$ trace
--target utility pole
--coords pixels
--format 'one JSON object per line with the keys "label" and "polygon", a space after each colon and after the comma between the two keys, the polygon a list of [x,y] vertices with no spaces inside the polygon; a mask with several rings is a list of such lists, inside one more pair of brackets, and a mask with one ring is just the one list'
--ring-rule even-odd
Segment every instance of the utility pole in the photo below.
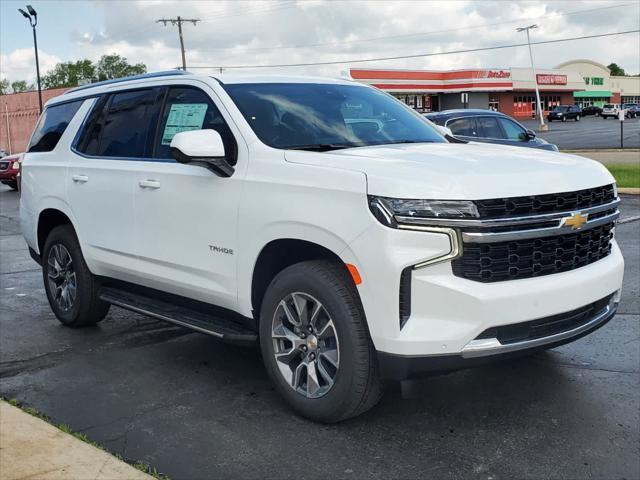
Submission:
{"label": "utility pole", "polygon": [[181,49],[182,63],[182,67],[183,71],[186,71],[186,63],[184,42],[182,28],[182,24],[186,22],[191,22],[194,26],[201,20],[197,19],[185,19],[178,16],[175,18],[167,18],[158,19],[155,23],[163,23],[164,27],[169,23],[175,27],[177,24],[179,36]]}
{"label": "utility pole", "polygon": [[541,103],[540,96],[537,79],[537,76],[534,64],[531,46],[529,30],[538,28],[538,24],[534,24],[529,26],[517,28],[518,32],[526,31],[528,47],[529,49],[530,59],[536,95],[537,105],[537,109],[539,114],[540,124],[540,131],[548,131],[548,126],[544,122],[544,114]]}

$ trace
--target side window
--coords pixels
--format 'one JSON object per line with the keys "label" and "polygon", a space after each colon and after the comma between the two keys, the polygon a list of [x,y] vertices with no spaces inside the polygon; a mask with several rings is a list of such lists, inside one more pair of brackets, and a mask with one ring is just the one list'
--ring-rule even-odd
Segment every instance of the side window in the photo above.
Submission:
{"label": "side window", "polygon": [[237,160],[237,145],[231,131],[220,112],[211,99],[206,93],[196,88],[188,87],[172,87],[168,93],[155,141],[155,158],[169,159],[173,158],[170,151],[171,140],[177,133],[190,130],[211,129],[216,130],[221,136],[224,144],[227,161],[234,166]]}
{"label": "side window", "polygon": [[108,105],[105,119],[96,155],[107,157],[125,157],[138,158],[151,157],[150,138],[155,134],[157,123],[158,99],[159,89],[149,89],[147,90],[128,91],[113,94]]}
{"label": "side window", "polygon": [[499,121],[504,130],[506,134],[507,139],[512,140],[524,140],[526,137],[526,132],[521,126],[509,119],[503,118],[499,118]]}
{"label": "side window", "polygon": [[500,139],[505,138],[501,130],[495,117],[477,117],[476,120],[478,136],[482,138],[487,138]]}
{"label": "side window", "polygon": [[27,150],[29,152],[48,152],[54,149],[75,114],[84,101],[84,99],[78,101],[55,105],[46,108],[33,134]]}
{"label": "side window", "polygon": [[451,130],[454,135],[462,136],[473,137],[477,136],[475,129],[475,119],[471,117],[464,118],[460,118],[447,123],[447,127]]}
{"label": "side window", "polygon": [[85,121],[84,125],[79,138],[76,144],[76,150],[87,155],[96,155],[98,151],[100,136],[107,111],[108,95],[104,95],[97,99],[92,110]]}

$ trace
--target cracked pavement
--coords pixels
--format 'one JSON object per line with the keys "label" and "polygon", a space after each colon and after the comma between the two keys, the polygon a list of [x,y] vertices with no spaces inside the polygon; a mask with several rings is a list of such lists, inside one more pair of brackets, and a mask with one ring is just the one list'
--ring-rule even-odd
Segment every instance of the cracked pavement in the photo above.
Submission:
{"label": "cracked pavement", "polygon": [[[257,350],[225,345],[214,339],[113,307],[108,317],[97,327],[74,330],[62,327],[51,313],[45,297],[39,268],[30,258],[19,232],[17,194],[0,186],[0,396],[15,398],[130,460],[142,460],[175,479],[224,478],[429,478],[640,478],[640,394],[640,220],[617,226],[616,234],[626,259],[624,292],[618,315],[607,326],[573,343],[530,357],[387,387],[385,396],[377,408],[358,418],[332,426],[314,424],[293,415],[269,384]],[[640,214],[640,197],[626,196],[621,207],[624,219]],[[309,451],[314,461],[301,461],[300,453]]]}

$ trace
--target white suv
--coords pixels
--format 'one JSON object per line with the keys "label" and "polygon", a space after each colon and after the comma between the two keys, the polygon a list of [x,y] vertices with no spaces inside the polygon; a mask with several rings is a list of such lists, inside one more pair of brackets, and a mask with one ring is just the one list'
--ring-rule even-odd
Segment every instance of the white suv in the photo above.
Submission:
{"label": "white suv", "polygon": [[551,152],[485,144],[469,144],[447,138],[420,115],[379,90],[347,80],[273,76],[217,78],[174,72],[148,75],[77,88],[48,102],[22,163],[21,217],[23,232],[33,258],[42,265],[46,293],[53,312],[63,324],[74,327],[96,324],[112,304],[233,342],[260,343],[266,369],[279,392],[296,411],[317,421],[334,422],[362,413],[379,400],[382,379],[404,379],[431,372],[464,367],[495,358],[528,353],[569,342],[600,327],[615,315],[623,274],[623,258],[613,237],[619,202],[613,178],[601,164],[583,158]]}
{"label": "white suv", "polygon": [[[605,104],[602,108],[600,115],[605,120],[610,117],[613,118],[619,118],[620,106],[619,104]],[[626,116],[626,110],[622,110],[625,112],[622,114]]]}

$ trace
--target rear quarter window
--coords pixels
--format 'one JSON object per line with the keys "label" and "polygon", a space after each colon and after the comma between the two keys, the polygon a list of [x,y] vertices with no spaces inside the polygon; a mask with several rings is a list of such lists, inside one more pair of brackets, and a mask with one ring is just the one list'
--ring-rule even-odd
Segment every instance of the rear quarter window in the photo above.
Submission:
{"label": "rear quarter window", "polygon": [[37,125],[27,149],[28,152],[48,152],[53,150],[84,100],[54,105],[47,107],[43,113]]}

